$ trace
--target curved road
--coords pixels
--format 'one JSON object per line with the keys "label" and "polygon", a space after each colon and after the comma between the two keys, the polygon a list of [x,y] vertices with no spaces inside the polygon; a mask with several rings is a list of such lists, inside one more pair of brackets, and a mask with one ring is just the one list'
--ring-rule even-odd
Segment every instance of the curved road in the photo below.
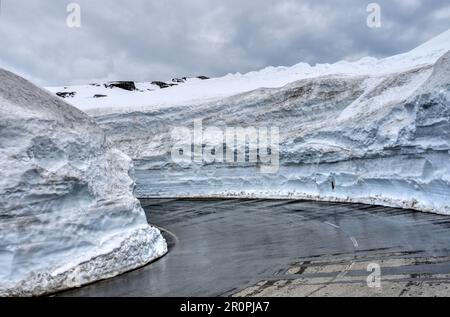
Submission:
{"label": "curved road", "polygon": [[[178,200],[160,199],[141,201],[151,223],[166,229],[165,236],[169,243],[169,254],[160,260],[145,267],[109,280],[59,294],[65,296],[275,296],[281,295],[292,296],[361,295],[366,296],[450,295],[450,217],[384,207],[349,204],[296,201],[252,200]],[[367,285],[368,271],[373,265],[381,267],[381,284]]]}

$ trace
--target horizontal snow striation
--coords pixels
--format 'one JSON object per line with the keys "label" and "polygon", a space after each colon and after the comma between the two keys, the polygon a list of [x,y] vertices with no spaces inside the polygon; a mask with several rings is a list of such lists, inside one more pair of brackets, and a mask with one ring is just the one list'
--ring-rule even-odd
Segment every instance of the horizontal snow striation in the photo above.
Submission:
{"label": "horizontal snow striation", "polygon": [[[137,195],[141,197],[248,197],[293,198],[378,204],[446,214],[450,214],[449,113],[448,87],[449,73],[445,71],[449,65],[447,54],[434,65],[423,65],[388,74],[373,76],[347,76],[335,75],[301,80],[280,88],[263,88],[213,102],[151,110],[112,114],[96,117],[97,122],[103,127],[111,140],[135,160],[137,181]],[[175,126],[192,126],[194,119],[202,119],[204,128],[209,126],[280,127],[281,136],[280,170],[275,175],[262,174],[256,164],[193,164],[181,167],[171,162],[170,151],[173,144],[169,131]]]}
{"label": "horizontal snow striation", "polygon": [[[313,66],[303,63],[288,67],[270,67],[256,72],[229,75],[204,81],[192,80],[175,87],[151,91],[137,91],[111,90],[107,98],[91,98],[98,86],[66,88],[76,92],[75,97],[67,100],[94,117],[114,144],[133,158],[137,168],[137,194],[142,197],[220,197],[227,196],[242,197],[301,198],[372,203],[450,214],[449,189],[449,73],[450,30],[409,52],[382,59],[367,57],[355,62],[342,61],[334,64],[320,64]],[[192,127],[195,119],[203,119],[203,127],[279,127],[281,132],[280,169],[276,175],[260,174],[260,166],[253,164],[194,164],[179,166],[172,162],[170,154],[174,141],[171,137],[171,130],[178,126]],[[61,88],[51,88],[52,93]]]}

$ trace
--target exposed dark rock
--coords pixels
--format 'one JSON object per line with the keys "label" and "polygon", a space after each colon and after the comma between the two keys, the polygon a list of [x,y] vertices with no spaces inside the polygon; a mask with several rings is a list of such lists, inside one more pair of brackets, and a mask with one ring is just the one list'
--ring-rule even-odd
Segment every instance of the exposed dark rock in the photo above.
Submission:
{"label": "exposed dark rock", "polygon": [[76,92],[58,92],[55,94],[59,97],[64,98],[73,98],[76,94]]}
{"label": "exposed dark rock", "polygon": [[168,88],[174,86],[176,86],[176,84],[171,84],[159,81],[154,81],[150,84],[155,85],[159,86],[161,89]]}
{"label": "exposed dark rock", "polygon": [[205,76],[198,76],[197,78],[202,80],[206,80],[211,79],[209,77]]}
{"label": "exposed dark rock", "polygon": [[105,84],[105,88],[118,88],[130,91],[132,91],[136,90],[136,87],[134,82],[132,81],[115,81],[117,82],[112,82]]}
{"label": "exposed dark rock", "polygon": [[172,82],[177,83],[184,83],[187,79],[187,77],[184,77],[180,78],[174,78],[173,77]]}
{"label": "exposed dark rock", "polygon": [[107,95],[99,94],[97,94],[92,97],[94,98],[103,98],[107,97]]}

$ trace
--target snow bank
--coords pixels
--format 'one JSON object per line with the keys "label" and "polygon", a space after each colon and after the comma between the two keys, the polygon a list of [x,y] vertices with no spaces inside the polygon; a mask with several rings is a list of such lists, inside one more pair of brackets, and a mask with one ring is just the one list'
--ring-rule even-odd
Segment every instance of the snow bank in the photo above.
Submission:
{"label": "snow bank", "polygon": [[[123,97],[117,98],[113,95],[97,103],[75,87],[67,87],[78,92],[71,102],[80,108],[89,111],[114,143],[134,159],[137,170],[137,194],[141,197],[247,197],[300,198],[388,205],[446,214],[450,214],[450,148],[449,107],[450,74],[449,70],[450,30],[408,53],[380,60],[365,58],[355,63],[341,62],[331,65],[315,65],[299,64],[289,68],[270,68],[257,72],[202,81],[188,82],[178,86],[150,92],[116,92]],[[261,174],[257,164],[191,164],[181,167],[172,161],[170,155],[174,141],[171,137],[172,128],[180,126],[190,126],[198,119],[203,120],[203,126],[230,127],[278,127],[280,131],[280,168],[276,175]]]}
{"label": "snow bank", "polygon": [[81,285],[116,275],[143,265],[163,255],[166,251],[166,244],[159,231],[147,224],[146,218],[138,200],[133,195],[134,183],[129,174],[133,170],[130,158],[107,143],[103,132],[88,116],[14,74],[0,69],[0,279],[0,296],[26,296],[39,295]]}

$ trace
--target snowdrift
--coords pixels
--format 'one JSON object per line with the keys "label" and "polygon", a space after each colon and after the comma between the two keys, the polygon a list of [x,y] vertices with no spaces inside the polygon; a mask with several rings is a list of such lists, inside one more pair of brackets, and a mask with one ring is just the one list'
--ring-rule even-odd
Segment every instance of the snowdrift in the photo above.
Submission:
{"label": "snowdrift", "polygon": [[[101,88],[99,92],[109,96],[99,99],[90,98],[97,86],[66,87],[77,94],[69,102],[91,114],[118,148],[130,155],[134,159],[137,170],[137,192],[140,197],[242,197],[301,198],[318,200],[380,204],[446,214],[450,214],[450,52],[450,30],[408,53],[378,60],[369,57],[353,63],[341,62],[330,65],[315,65],[299,64],[289,68],[284,67],[272,68],[243,75],[237,74],[204,81],[192,80],[166,89],[128,92],[116,90],[109,93]],[[184,165],[175,164],[170,156],[175,140],[171,137],[173,128],[181,126],[192,127],[194,120],[202,120],[204,127],[276,127],[280,129],[280,168],[276,174],[261,174],[258,164],[189,163]]]}
{"label": "snowdrift", "polygon": [[0,281],[0,296],[34,296],[78,286],[101,279],[108,278],[143,265],[163,255],[168,248],[158,229],[149,226],[139,202],[133,195],[134,182],[130,176],[132,166],[130,158],[109,144],[102,130],[85,114],[10,72],[0,70]]}

